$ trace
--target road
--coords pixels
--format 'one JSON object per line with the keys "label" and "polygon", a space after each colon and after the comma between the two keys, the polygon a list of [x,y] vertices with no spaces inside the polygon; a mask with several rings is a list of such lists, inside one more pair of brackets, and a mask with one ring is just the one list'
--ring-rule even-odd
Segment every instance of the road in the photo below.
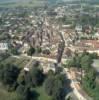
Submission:
{"label": "road", "polygon": [[[22,57],[26,57],[34,60],[39,60],[45,62],[45,61],[50,62],[56,63],[57,62],[56,59],[44,57],[40,57],[32,56],[33,57],[25,55],[20,55],[22,56],[11,56],[17,58],[18,59]],[[62,63],[66,62],[67,59],[62,59],[61,63],[62,61]]]}
{"label": "road", "polygon": [[68,78],[69,79],[71,80],[71,84],[70,85],[73,90],[73,92],[76,96],[78,100],[88,100],[90,99],[86,99],[83,94],[82,94],[78,91],[81,89],[82,91],[81,87],[80,87],[78,82],[76,81],[74,81],[72,74],[70,71],[66,71],[69,69],[65,68],[64,67],[64,71],[65,71]]}

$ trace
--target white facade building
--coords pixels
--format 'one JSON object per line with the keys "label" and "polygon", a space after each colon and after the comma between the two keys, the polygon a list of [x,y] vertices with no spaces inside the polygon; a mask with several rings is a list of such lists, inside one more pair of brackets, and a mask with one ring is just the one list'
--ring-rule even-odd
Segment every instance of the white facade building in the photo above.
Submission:
{"label": "white facade building", "polygon": [[6,43],[0,43],[0,50],[4,51],[2,50],[8,50],[8,44]]}

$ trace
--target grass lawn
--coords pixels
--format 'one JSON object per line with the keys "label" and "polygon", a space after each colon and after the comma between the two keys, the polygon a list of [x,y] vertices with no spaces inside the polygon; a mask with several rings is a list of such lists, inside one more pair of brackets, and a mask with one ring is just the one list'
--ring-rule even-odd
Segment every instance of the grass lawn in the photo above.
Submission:
{"label": "grass lawn", "polygon": [[[10,98],[14,98],[13,99],[14,100],[16,99],[14,99],[16,96],[15,92],[9,93],[1,83],[0,84],[0,100],[10,100]],[[11,99],[11,100],[12,100],[12,99]]]}
{"label": "grass lawn", "polygon": [[33,88],[33,90],[35,90],[38,94],[39,95],[37,100],[52,100],[52,98],[45,93],[45,91],[43,87],[36,87],[38,88]]}
{"label": "grass lawn", "polygon": [[5,89],[4,90],[0,84],[0,100],[7,100],[8,97],[9,99],[9,94]]}
{"label": "grass lawn", "polygon": [[2,61],[2,63],[11,63],[19,67],[19,68],[23,68],[29,61],[31,59],[22,57],[18,59],[19,58],[10,57]]}
{"label": "grass lawn", "polygon": [[[5,90],[3,86],[0,84],[0,100],[8,100],[9,97],[9,99],[11,98],[15,98],[10,100],[13,100],[16,100],[16,94],[14,92],[10,93],[6,91],[8,90]],[[51,97],[48,96],[45,92],[43,87],[36,87],[38,88],[33,88],[33,90],[35,90],[38,95],[36,100],[52,100]]]}

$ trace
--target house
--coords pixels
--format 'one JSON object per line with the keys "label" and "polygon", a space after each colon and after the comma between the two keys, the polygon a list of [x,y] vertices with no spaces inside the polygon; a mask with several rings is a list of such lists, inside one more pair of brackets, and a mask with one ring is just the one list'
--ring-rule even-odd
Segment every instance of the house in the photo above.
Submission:
{"label": "house", "polygon": [[28,43],[24,43],[23,46],[19,49],[19,53],[20,52],[24,54],[27,53],[28,49],[29,51],[30,45],[29,47]]}
{"label": "house", "polygon": [[83,40],[79,41],[79,42],[75,44],[76,45],[71,48],[72,51],[76,51],[76,50],[80,52],[83,52],[85,50],[90,53],[97,53],[99,56],[99,41],[97,40]]}
{"label": "house", "polygon": [[94,38],[95,38],[99,39],[99,32],[97,32],[94,34]]}
{"label": "house", "polygon": [[82,26],[81,25],[77,25],[75,28],[75,30],[79,33],[83,32],[82,31]]}
{"label": "house", "polygon": [[94,67],[99,74],[99,59],[94,59],[94,60],[92,65],[93,69]]}
{"label": "house", "polygon": [[4,51],[8,50],[8,44],[6,43],[0,43],[0,51]]}

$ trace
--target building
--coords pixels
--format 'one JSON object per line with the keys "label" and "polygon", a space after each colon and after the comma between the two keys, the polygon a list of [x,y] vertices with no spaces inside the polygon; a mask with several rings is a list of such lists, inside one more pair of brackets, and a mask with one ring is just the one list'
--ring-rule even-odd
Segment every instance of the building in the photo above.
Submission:
{"label": "building", "polygon": [[76,46],[72,46],[70,49],[73,51],[83,52],[85,50],[90,53],[97,53],[99,56],[99,40],[83,40],[79,41],[79,42],[74,45]]}
{"label": "building", "polygon": [[6,43],[0,43],[0,51],[4,51],[8,50],[8,44]]}
{"label": "building", "polygon": [[82,31],[82,26],[81,25],[77,25],[75,28],[75,30],[79,33],[83,32]]}
{"label": "building", "polygon": [[98,74],[99,72],[99,59],[94,59],[94,60],[92,65],[93,69],[94,67],[97,72]]}

